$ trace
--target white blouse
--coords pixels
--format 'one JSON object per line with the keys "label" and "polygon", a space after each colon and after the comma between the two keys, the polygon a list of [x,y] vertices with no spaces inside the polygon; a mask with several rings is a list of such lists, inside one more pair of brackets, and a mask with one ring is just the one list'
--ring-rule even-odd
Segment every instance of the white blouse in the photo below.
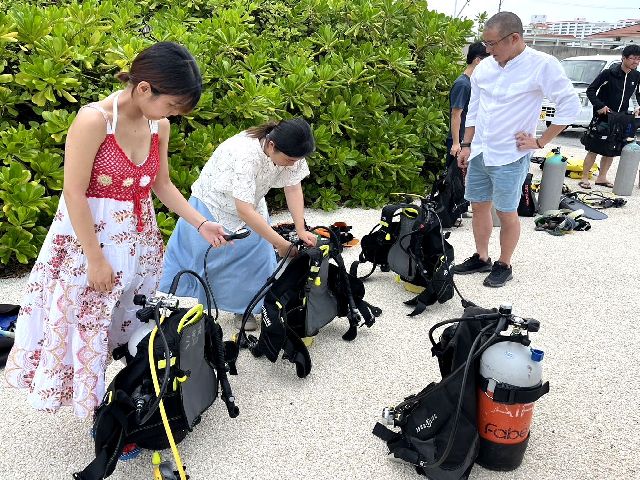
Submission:
{"label": "white blouse", "polygon": [[246,132],[242,132],[224,141],[219,145],[203,168],[199,177],[191,187],[192,195],[201,200],[208,208],[216,220],[229,231],[234,231],[245,224],[239,217],[235,205],[235,199],[252,204],[265,219],[269,216],[267,206],[264,198],[271,188],[279,188],[299,184],[310,172],[305,158],[298,161],[292,166],[276,166],[264,152],[258,139],[248,136]]}

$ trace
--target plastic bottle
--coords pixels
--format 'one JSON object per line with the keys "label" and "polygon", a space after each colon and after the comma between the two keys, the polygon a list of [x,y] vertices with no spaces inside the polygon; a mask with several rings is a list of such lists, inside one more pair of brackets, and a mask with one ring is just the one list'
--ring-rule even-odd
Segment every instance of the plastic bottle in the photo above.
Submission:
{"label": "plastic bottle", "polygon": [[614,194],[622,196],[628,196],[632,195],[633,186],[640,164],[640,146],[636,141],[632,141],[623,147],[620,158],[613,189]]}
{"label": "plastic bottle", "polygon": [[545,160],[538,199],[538,210],[540,214],[550,210],[558,210],[562,194],[562,189],[564,182],[567,164],[566,163],[566,158],[561,155],[559,147],[551,151],[555,154]]}

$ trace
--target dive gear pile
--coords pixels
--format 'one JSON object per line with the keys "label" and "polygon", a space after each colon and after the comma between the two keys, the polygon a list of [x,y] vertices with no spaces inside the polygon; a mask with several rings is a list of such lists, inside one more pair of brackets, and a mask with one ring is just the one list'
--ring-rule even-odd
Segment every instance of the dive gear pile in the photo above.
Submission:
{"label": "dive gear pile", "polygon": [[404,303],[415,307],[409,316],[418,315],[435,302],[444,303],[453,297],[455,288],[451,270],[454,257],[454,250],[447,240],[449,233],[444,234],[438,213],[434,210],[434,204],[428,199],[419,197],[420,204],[410,203],[410,195],[405,202],[383,206],[380,222],[369,234],[364,236],[361,241],[362,251],[357,262],[353,262],[350,269],[351,275],[356,276],[358,264],[368,262],[373,263],[372,270],[362,278],[368,278],[378,265],[382,271],[394,271],[404,282],[424,288],[421,294]]}
{"label": "dive gear pile", "polygon": [[[383,409],[385,424],[401,428],[397,433],[380,423],[376,423],[373,434],[387,442],[390,454],[415,466],[418,472],[433,480],[452,480],[467,479],[475,461],[481,461],[486,468],[498,470],[512,470],[520,464],[528,442],[530,415],[533,402],[549,391],[549,384],[539,381],[532,387],[522,387],[508,383],[508,376],[496,383],[479,376],[479,360],[491,366],[490,357],[485,360],[484,353],[494,345],[504,342],[520,347],[528,347],[530,343],[528,334],[539,330],[539,321],[514,316],[509,305],[502,305],[498,311],[471,306],[466,307],[462,317],[437,323],[429,331],[433,355],[437,357],[442,378],[439,383],[432,382],[418,394],[409,396],[400,405]],[[483,403],[478,403],[478,397],[490,394],[491,402],[498,403],[501,410],[516,404],[525,404],[526,408],[521,409],[526,418],[520,419],[519,442],[511,444],[500,444],[486,439],[483,433],[479,434],[478,428],[487,426],[479,423],[479,418],[485,420]],[[509,420],[500,418],[499,423],[491,426],[488,430],[500,433],[510,431]],[[449,324],[437,343],[432,335],[436,329]],[[522,365],[514,361],[513,369],[521,369]],[[510,335],[502,334],[510,328]]]}
{"label": "dive gear pile", "polygon": [[[248,347],[255,357],[265,356],[274,363],[283,350],[283,357],[295,364],[298,377],[305,378],[311,371],[311,359],[303,338],[313,337],[326,325],[336,317],[347,317],[350,326],[342,338],[348,341],[356,339],[358,327],[365,325],[370,328],[382,311],[364,300],[365,288],[361,281],[347,272],[341,255],[342,247],[339,236],[334,227],[317,227],[311,230],[330,234],[328,238],[319,235],[316,247],[304,247],[298,242],[290,247],[290,251],[297,246],[301,247],[294,258],[285,257],[279,264],[276,270],[252,300],[245,311],[243,322],[238,338],[240,347]],[[255,306],[263,297],[260,338],[245,334],[245,323]],[[230,368],[235,369],[234,361]]]}
{"label": "dive gear pile", "polygon": [[[200,422],[201,416],[217,398],[219,386],[230,417],[235,418],[239,413],[227,376],[226,350],[233,351],[233,342],[223,343],[221,328],[211,315],[211,294],[205,282],[194,272],[187,270],[177,273],[167,296],[148,299],[143,295],[136,295],[133,302],[142,307],[135,315],[142,322],[155,321],[155,327],[138,343],[135,356],[131,356],[127,344],[113,351],[114,359],[125,357],[128,364],[115,377],[109,386],[102,402],[95,413],[93,427],[96,457],[83,471],[73,475],[80,480],[97,480],[111,476],[124,445],[134,443],[143,448],[155,450],[171,447],[181,480],[187,478],[176,446]],[[178,301],[174,296],[181,276],[186,273],[194,275],[207,293],[207,313],[201,303],[190,309],[178,308]],[[166,318],[160,311],[171,313]],[[159,335],[161,342],[154,341]]]}
{"label": "dive gear pile", "polygon": [[549,210],[534,218],[535,230],[544,231],[555,236],[560,236],[575,231],[589,231],[591,227],[590,223],[582,218],[584,212],[580,209],[576,210],[564,209],[559,210]]}

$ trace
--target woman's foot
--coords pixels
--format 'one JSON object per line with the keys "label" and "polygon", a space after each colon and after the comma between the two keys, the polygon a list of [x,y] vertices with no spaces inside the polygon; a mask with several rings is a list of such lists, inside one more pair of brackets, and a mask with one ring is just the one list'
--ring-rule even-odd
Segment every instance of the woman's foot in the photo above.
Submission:
{"label": "woman's foot", "polygon": [[582,180],[578,182],[578,186],[583,189],[590,189],[592,188],[591,185],[588,180]]}

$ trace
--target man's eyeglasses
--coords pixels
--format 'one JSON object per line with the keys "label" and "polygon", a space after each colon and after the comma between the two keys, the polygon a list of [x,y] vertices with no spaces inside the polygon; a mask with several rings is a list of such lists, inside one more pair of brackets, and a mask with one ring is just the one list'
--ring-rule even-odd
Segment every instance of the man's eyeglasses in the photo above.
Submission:
{"label": "man's eyeglasses", "polygon": [[490,42],[484,41],[480,42],[487,48],[491,48],[493,47],[511,35],[519,32],[512,32],[508,34],[496,41]]}

